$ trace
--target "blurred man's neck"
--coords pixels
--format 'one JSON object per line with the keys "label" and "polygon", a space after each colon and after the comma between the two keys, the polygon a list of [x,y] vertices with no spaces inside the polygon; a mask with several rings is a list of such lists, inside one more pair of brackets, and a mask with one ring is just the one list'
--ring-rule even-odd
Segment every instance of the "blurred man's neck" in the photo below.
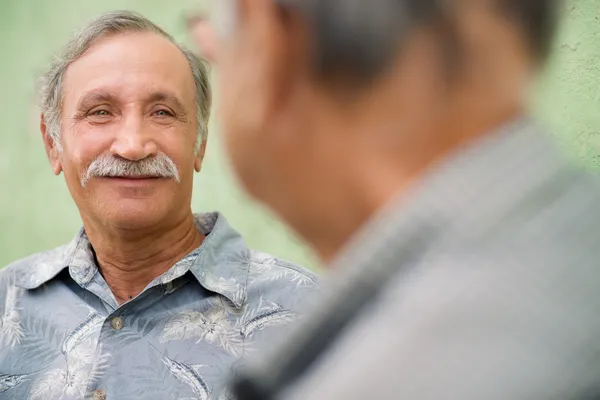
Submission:
{"label": "blurred man's neck", "polygon": [[172,219],[164,224],[141,229],[125,230],[98,224],[84,217],[84,223],[87,235],[95,252],[100,271],[119,304],[123,303],[137,296],[153,280],[165,272],[177,262],[196,248],[202,243],[204,237],[196,228],[192,212]]}
{"label": "blurred man's neck", "polygon": [[[403,196],[408,194],[415,181],[420,180],[431,165],[517,116],[522,110],[516,106],[495,106],[491,101],[487,104],[478,101],[458,102],[447,115],[435,121],[432,113],[432,123],[423,122],[423,131],[407,129],[410,134],[404,134],[405,122],[374,108],[372,114],[365,113],[342,124],[331,120],[325,123],[330,124],[325,130],[335,139],[329,144],[331,156],[335,158],[337,177],[329,181],[335,180],[340,185],[327,185],[322,194],[324,212],[318,213],[324,217],[319,223],[304,225],[307,231],[303,233],[312,243],[325,262],[331,261],[358,230],[377,212],[394,200],[400,201]],[[344,144],[342,137],[347,139]]]}

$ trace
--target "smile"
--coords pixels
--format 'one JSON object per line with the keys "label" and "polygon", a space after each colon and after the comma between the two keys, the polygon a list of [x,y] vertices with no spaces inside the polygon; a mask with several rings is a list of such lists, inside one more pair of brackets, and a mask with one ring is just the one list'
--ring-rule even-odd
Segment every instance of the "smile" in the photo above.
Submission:
{"label": "smile", "polygon": [[128,180],[149,180],[160,179],[164,179],[163,177],[157,176],[153,176],[147,175],[149,176],[117,176],[103,177],[107,179]]}
{"label": "smile", "polygon": [[138,185],[151,184],[158,181],[166,180],[167,178],[160,177],[156,176],[120,176],[116,177],[105,177],[97,178],[104,181],[111,182],[119,184],[132,185]]}

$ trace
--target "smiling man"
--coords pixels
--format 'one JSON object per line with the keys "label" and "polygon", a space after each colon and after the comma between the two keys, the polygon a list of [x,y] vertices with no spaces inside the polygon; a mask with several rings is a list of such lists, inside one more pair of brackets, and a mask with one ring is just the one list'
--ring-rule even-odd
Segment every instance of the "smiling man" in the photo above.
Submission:
{"label": "smiling man", "polygon": [[219,213],[195,215],[191,212],[193,174],[201,169],[205,148],[211,98],[207,66],[146,18],[129,12],[114,12],[100,16],[80,31],[66,46],[45,75],[41,95],[42,109],[41,132],[54,174],[63,174],[83,221],[83,228],[69,245],[16,262],[0,272],[0,399],[111,399],[220,398],[223,381],[243,356],[259,346],[264,335],[272,336],[298,316],[301,300],[316,293],[315,277],[301,268],[248,249],[241,238]]}

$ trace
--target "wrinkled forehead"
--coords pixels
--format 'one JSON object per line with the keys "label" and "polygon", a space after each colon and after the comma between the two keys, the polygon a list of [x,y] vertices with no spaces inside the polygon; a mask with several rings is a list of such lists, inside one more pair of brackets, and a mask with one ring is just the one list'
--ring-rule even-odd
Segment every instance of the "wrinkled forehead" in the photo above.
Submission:
{"label": "wrinkled forehead", "polygon": [[92,93],[109,93],[123,102],[133,102],[148,98],[158,93],[176,98],[186,107],[195,107],[195,85],[190,65],[181,50],[168,40],[154,33],[127,33],[107,36],[100,39],[81,57],[72,63],[66,71],[64,79],[64,90],[63,105],[67,107],[75,104]]}

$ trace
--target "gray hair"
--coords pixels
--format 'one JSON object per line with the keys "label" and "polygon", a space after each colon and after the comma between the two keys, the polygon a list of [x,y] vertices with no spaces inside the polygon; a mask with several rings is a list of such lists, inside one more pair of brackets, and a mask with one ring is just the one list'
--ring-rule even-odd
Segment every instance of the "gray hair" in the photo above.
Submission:
{"label": "gray hair", "polygon": [[[435,26],[444,50],[450,57],[450,63],[457,55],[459,44],[455,42],[450,19],[458,0],[273,0],[284,9],[301,13],[311,29],[313,71],[317,77],[339,79],[353,86],[370,81],[383,72],[396,56],[400,47],[414,29],[421,26]],[[494,0],[494,4],[501,15],[511,20],[521,29],[534,57],[542,61],[549,52],[557,19],[557,11],[561,0]],[[233,0],[219,0],[222,15],[220,23],[223,34],[227,34],[235,27],[237,11]]]}
{"label": "gray hair", "polygon": [[194,150],[197,152],[208,133],[208,126],[212,96],[209,78],[210,71],[207,64],[187,48],[177,43],[174,38],[157,25],[138,13],[127,11],[114,11],[103,14],[91,21],[78,32],[56,56],[49,69],[42,77],[40,88],[40,105],[49,134],[58,150],[62,151],[60,139],[61,124],[60,120],[61,114],[64,77],[66,71],[70,65],[85,54],[100,38],[110,35],[132,32],[150,32],[155,33],[169,40],[179,48],[189,63],[195,84],[196,94],[196,115],[198,127],[198,136]]}

